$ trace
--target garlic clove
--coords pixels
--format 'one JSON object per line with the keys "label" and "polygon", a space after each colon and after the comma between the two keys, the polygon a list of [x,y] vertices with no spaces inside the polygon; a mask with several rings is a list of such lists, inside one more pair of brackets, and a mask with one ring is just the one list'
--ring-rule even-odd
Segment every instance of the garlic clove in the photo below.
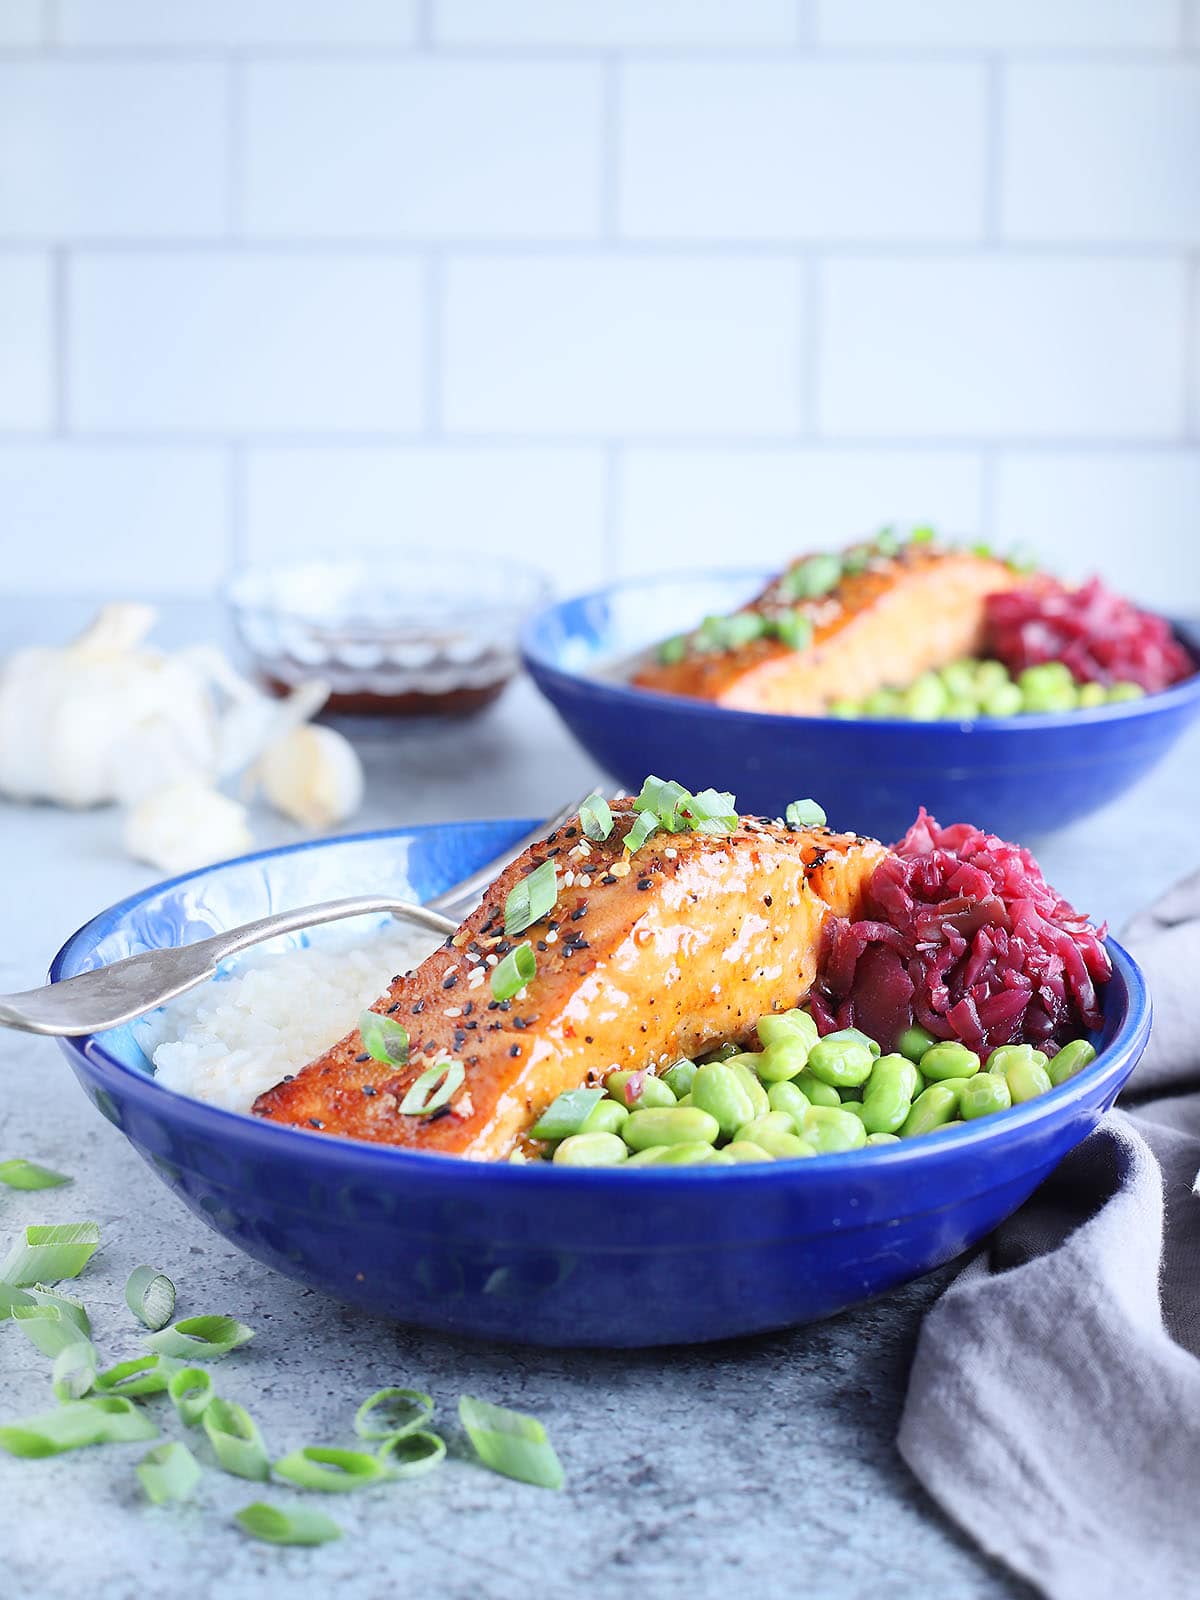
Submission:
{"label": "garlic clove", "polygon": [[306,725],[293,728],[266,748],[255,772],[270,803],[285,816],[313,830],[327,829],[355,814],[362,802],[364,787],[363,767],[355,749],[343,735],[328,727]]}
{"label": "garlic clove", "polygon": [[246,821],[246,808],[199,780],[192,779],[166,785],[144,796],[128,813],[124,828],[124,846],[131,855],[169,874],[181,873],[248,850],[253,842]]}

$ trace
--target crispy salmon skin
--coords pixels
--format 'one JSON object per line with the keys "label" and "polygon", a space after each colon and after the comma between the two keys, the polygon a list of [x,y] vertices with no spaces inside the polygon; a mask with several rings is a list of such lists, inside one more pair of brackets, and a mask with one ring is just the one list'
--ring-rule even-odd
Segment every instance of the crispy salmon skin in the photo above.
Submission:
{"label": "crispy salmon skin", "polygon": [[[728,834],[658,832],[630,855],[623,842],[634,817],[630,802],[619,802],[612,834],[605,842],[587,841],[577,818],[526,852],[500,875],[475,913],[412,973],[399,976],[372,1009],[392,1016],[409,1032],[410,1062],[400,1069],[367,1056],[357,1030],[296,1075],[259,1096],[253,1111],[266,1119],[365,1140],[481,1159],[503,1158],[525,1130],[562,1090],[600,1082],[610,1070],[660,1065],[729,1040],[749,1041],[759,1016],[801,1003],[814,981],[825,917],[859,915],[866,881],[885,852],[877,842],[821,829],[795,829],[749,817]],[[558,901],[546,917],[511,939],[503,933],[508,892],[534,868],[553,858],[559,871]],[[447,1106],[428,1116],[403,1114],[399,1104],[421,1071],[447,1057],[463,1063],[464,1081]],[[527,938],[536,952],[537,973],[517,997],[497,1003],[490,992],[491,962]]]}
{"label": "crispy salmon skin", "polygon": [[1021,579],[1001,561],[967,552],[907,545],[894,556],[873,555],[861,571],[843,573],[835,588],[822,597],[794,604],[787,596],[787,573],[781,575],[746,609],[769,617],[796,608],[812,622],[812,641],[798,651],[774,638],[760,638],[724,651],[690,650],[680,662],[645,662],[632,676],[639,687],[706,700],[732,708],[791,714],[821,714],[833,700],[858,700],[886,685],[902,686],[924,672],[980,651],[985,636],[985,596],[1012,588]]}

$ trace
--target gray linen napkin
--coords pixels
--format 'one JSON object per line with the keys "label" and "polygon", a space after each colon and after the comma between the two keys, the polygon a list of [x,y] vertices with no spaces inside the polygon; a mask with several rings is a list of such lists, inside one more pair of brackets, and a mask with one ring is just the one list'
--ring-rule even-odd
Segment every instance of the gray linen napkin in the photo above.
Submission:
{"label": "gray linen napkin", "polygon": [[1194,1190],[1200,1168],[1200,878],[1197,872],[1130,925],[1125,940],[1147,974],[1156,1010],[1151,1042],[1122,1102],[960,1274],[926,1318],[918,1343],[897,1444],[906,1462],[942,1507],[980,1546],[1054,1600],[1172,1600],[1200,1594],[1200,1198]]}

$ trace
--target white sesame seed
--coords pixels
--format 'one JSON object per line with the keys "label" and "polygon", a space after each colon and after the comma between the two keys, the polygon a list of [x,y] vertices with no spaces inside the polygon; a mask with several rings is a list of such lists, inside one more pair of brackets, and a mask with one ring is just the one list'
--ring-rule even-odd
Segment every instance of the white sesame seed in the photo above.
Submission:
{"label": "white sesame seed", "polygon": [[546,933],[545,941],[548,945],[556,943],[558,940],[558,934],[556,930],[551,930]]}
{"label": "white sesame seed", "polygon": [[665,857],[672,859],[677,858],[678,853],[676,849],[672,847],[667,847],[663,852]]}
{"label": "white sesame seed", "polygon": [[592,885],[592,880],[591,876],[584,874],[577,879],[578,886],[589,889]]}
{"label": "white sesame seed", "polygon": [[575,875],[573,870],[568,869],[564,875],[564,886],[569,887],[573,886],[575,882]]}
{"label": "white sesame seed", "polygon": [[473,990],[483,985],[485,977],[485,971],[482,966],[474,968],[470,973],[468,980],[468,987]]}
{"label": "white sesame seed", "polygon": [[486,956],[486,962],[488,966],[494,967],[498,964],[499,958],[493,953]]}
{"label": "white sesame seed", "polygon": [[462,1015],[462,1009],[457,1007],[447,1008],[443,1013],[446,1018],[456,1018]]}

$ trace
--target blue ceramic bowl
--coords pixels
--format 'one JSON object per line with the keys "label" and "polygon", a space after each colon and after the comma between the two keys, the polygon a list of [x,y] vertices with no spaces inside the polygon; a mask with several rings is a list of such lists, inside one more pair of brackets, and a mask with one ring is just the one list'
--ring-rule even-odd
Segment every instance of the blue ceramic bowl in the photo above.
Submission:
{"label": "blue ceramic bowl", "polygon": [[1200,708],[1200,675],[1142,700],[1087,710],[965,722],[855,721],[740,711],[620,683],[611,665],[631,658],[663,638],[691,628],[706,614],[731,611],[762,589],[770,574],[756,570],[630,579],[545,609],[526,624],[522,636],[523,659],[532,677],[581,745],[623,785],[635,792],[650,772],[695,789],[711,786],[734,791],[741,810],[778,816],[790,800],[810,796],[821,802],[834,826],[892,840],[904,833],[922,803],[943,823],[967,821],[1003,836],[1026,841],[1069,824],[1114,799],[1158,763]]}
{"label": "blue ceramic bowl", "polygon": [[[213,1228],[265,1265],[362,1309],[438,1331],[552,1346],[640,1346],[716,1340],[821,1319],[938,1266],[975,1243],[1024,1200],[1109,1107],[1146,1044],[1151,1014],[1141,974],[1119,947],[1110,945],[1117,972],[1106,992],[1099,1058],[1053,1093],[996,1119],[910,1143],[794,1162],[729,1168],[620,1171],[476,1163],[349,1141],[258,1121],[186,1098],[158,1084],[129,1028],[62,1043],[84,1090],[178,1196]],[[186,942],[271,911],[368,889],[424,898],[453,882],[530,829],[528,820],[434,826],[345,838],[252,855],[149,888],[96,917],[71,938],[52,964],[55,980],[144,949]]]}

